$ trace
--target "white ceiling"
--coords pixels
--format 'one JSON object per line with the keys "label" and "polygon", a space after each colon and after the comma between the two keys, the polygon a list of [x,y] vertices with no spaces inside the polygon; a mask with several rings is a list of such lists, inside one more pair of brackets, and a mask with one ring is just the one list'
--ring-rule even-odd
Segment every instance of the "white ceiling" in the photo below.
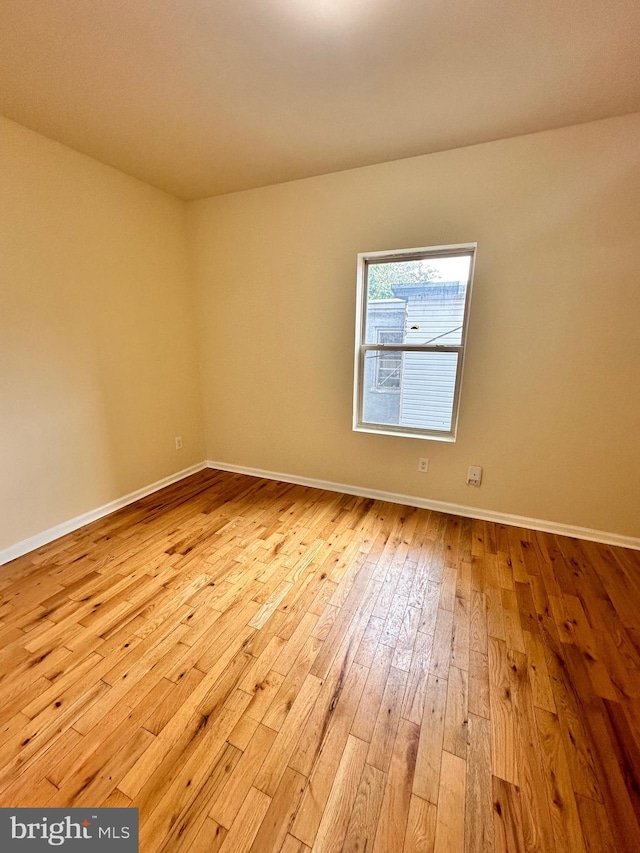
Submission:
{"label": "white ceiling", "polygon": [[640,2],[636,0],[197,0],[0,0],[0,113],[61,142],[183,198],[191,199],[501,138],[640,110]]}

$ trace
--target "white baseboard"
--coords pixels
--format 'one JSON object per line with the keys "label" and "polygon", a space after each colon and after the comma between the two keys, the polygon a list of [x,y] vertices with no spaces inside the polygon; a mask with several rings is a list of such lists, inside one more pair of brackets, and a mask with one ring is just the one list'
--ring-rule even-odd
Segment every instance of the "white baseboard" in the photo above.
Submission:
{"label": "white baseboard", "polygon": [[271,471],[207,460],[175,473],[102,506],[46,530],[0,551],[0,566],[82,527],[205,468],[209,468],[321,489],[428,509],[446,513],[552,533],[633,549],[640,550],[640,538],[621,535],[598,530],[492,511],[413,496]]}
{"label": "white baseboard", "polygon": [[362,487],[252,468],[208,460],[206,464],[209,468],[316,488],[438,511],[446,513],[515,526],[617,546],[640,550],[640,538],[623,535],[550,521],[532,518],[428,499],[410,495],[400,494]]}
{"label": "white baseboard", "polygon": [[110,514],[126,506],[209,466],[206,462],[201,462],[166,477],[152,484],[148,485],[95,509],[82,514],[6,548],[0,551],[0,566],[25,554],[51,542],[92,522]]}

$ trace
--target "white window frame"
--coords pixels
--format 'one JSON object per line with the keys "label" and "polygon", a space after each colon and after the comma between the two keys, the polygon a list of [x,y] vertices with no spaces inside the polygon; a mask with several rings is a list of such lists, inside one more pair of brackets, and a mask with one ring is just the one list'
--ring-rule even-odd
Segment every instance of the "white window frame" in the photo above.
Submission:
{"label": "white window frame", "polygon": [[[357,257],[357,288],[353,410],[353,431],[452,442],[456,439],[471,297],[477,243],[458,244],[399,250],[360,253]],[[369,263],[421,260],[449,256],[471,255],[460,345],[455,346],[438,344],[425,345],[419,344],[365,344],[367,307],[367,276]],[[451,425],[450,431],[430,430],[400,425],[378,424],[363,420],[365,361],[366,353],[386,350],[409,352],[458,352]]]}

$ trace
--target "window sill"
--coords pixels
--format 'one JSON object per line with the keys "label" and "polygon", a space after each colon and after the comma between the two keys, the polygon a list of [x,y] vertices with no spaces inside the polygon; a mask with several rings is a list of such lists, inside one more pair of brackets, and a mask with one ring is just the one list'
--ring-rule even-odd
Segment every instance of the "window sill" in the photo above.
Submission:
{"label": "window sill", "polygon": [[368,426],[358,424],[353,426],[353,431],[372,434],[391,436],[405,438],[430,440],[453,443],[457,440],[455,434],[449,433],[427,433],[419,431],[410,431],[401,428],[395,429],[387,429],[378,427]]}

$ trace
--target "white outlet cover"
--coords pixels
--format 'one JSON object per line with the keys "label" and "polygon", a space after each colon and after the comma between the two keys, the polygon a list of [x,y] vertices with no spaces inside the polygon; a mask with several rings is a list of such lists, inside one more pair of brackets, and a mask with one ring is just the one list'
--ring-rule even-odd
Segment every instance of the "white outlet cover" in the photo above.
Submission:
{"label": "white outlet cover", "polygon": [[469,466],[468,470],[467,481],[468,485],[480,486],[482,481],[482,474],[483,470],[481,466]]}

